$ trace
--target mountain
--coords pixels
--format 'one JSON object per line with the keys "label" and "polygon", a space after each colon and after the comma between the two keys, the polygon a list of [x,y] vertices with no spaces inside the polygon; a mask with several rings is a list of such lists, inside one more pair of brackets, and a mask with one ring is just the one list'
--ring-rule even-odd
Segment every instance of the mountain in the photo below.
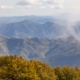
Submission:
{"label": "mountain", "polygon": [[39,28],[36,32],[38,33],[34,33],[38,35],[37,36],[44,38],[53,39],[57,38],[64,37],[64,34],[65,26],[61,24],[53,22],[48,21],[48,22],[45,23],[41,25],[40,30]]}
{"label": "mountain", "polygon": [[68,23],[67,21],[67,23],[63,21],[64,22],[56,21],[57,22],[53,21],[49,21],[43,24],[36,23],[32,21],[28,20],[24,20],[24,21],[12,23],[6,24],[0,24],[0,34],[4,36],[10,37],[11,38],[15,38],[13,37],[18,38],[23,38],[27,37],[25,38],[33,37],[37,37],[51,39],[56,39],[66,37],[72,36],[78,39],[80,39],[79,35],[80,37],[80,21],[78,21],[78,22],[74,24],[75,23]]}
{"label": "mountain", "polygon": [[74,66],[78,65],[80,66],[79,62],[80,64],[80,41],[77,40],[71,37],[67,38],[62,38],[54,40],[53,39],[49,40],[51,39],[38,38],[34,37],[36,38],[26,38],[22,39],[18,38],[9,38],[1,36],[0,37],[0,55],[11,55],[9,54],[15,55],[13,54],[21,55],[25,58],[30,59],[36,58],[43,61],[48,61],[51,66],[56,66],[60,65],[62,66],[67,65]]}
{"label": "mountain", "polygon": [[37,58],[35,57],[39,58],[42,57],[40,58],[44,57],[45,53],[49,50],[50,46],[49,47],[50,41],[48,39],[36,38],[31,38],[25,39],[27,38],[22,39],[14,38],[9,38],[0,36],[0,55],[4,54],[2,55],[8,54],[12,54],[23,55],[24,57],[24,55],[29,58]]}
{"label": "mountain", "polygon": [[19,16],[7,17],[0,17],[0,23],[7,23],[5,24],[9,23],[22,22],[20,21],[28,20],[33,21],[37,23],[42,23],[40,24],[45,23],[49,21],[53,21],[57,20],[53,17],[49,16],[35,16],[31,15],[33,16]]}
{"label": "mountain", "polygon": [[5,24],[2,26],[1,24],[0,29],[0,34],[4,36],[10,37],[14,38],[12,37],[19,38],[23,38],[28,37],[26,38],[31,37],[38,37],[51,39],[56,38],[64,37],[66,31],[64,30],[66,30],[64,25],[53,22],[51,22],[49,21],[43,24],[36,23],[28,20],[23,20],[25,21],[13,23]]}
{"label": "mountain", "polygon": [[[75,66],[77,65],[80,66],[80,35],[80,22],[78,22],[75,24],[73,23],[69,25],[65,22],[54,21],[47,21],[47,19],[40,18],[42,22],[38,21],[39,18],[34,18],[34,16],[33,15],[33,19],[29,17],[30,20],[21,20],[22,18],[16,21],[13,23],[13,21],[5,23],[0,23],[0,51],[0,55],[11,55],[9,54],[15,55],[13,54],[21,55],[25,58],[30,59],[36,58],[43,61],[48,61],[51,66],[58,66],[58,65],[62,66],[66,65]],[[49,17],[47,17],[48,19],[49,20]],[[3,37],[4,36],[6,37]]]}
{"label": "mountain", "polygon": [[50,61],[50,65],[55,66],[56,64],[56,66],[60,65],[63,66],[67,64],[68,65],[72,66],[76,66],[76,65],[80,66],[79,62],[80,63],[79,61],[80,57],[80,41],[77,40],[73,38],[70,37],[66,39],[59,39],[55,40],[53,45],[54,45],[45,55],[47,60],[48,60],[49,63]]}
{"label": "mountain", "polygon": [[8,37],[14,37],[19,38],[17,37],[21,38],[26,37],[33,36],[34,31],[39,27],[39,24],[37,23],[32,22],[28,20],[25,20],[25,21],[13,23],[7,24],[1,27],[0,28],[0,34],[1,34]]}

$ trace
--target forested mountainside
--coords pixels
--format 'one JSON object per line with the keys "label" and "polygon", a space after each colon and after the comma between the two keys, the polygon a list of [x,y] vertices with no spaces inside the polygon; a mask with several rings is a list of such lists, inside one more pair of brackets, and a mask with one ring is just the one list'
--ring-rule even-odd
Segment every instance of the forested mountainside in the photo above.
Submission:
{"label": "forested mountainside", "polygon": [[35,37],[48,38],[48,39],[53,38],[57,38],[63,36],[61,37],[65,36],[61,34],[63,34],[63,31],[65,27],[63,27],[63,25],[57,23],[51,22],[47,22],[43,24],[36,23],[28,20],[23,20],[25,21],[20,22],[5,24],[0,26],[0,34],[11,38],[11,37],[14,38],[14,37],[17,38],[23,38],[27,37],[27,38],[31,37]]}
{"label": "forested mountainside", "polygon": [[79,65],[79,63],[80,57],[79,59],[80,51],[80,41],[77,40],[71,37],[67,38],[57,39],[56,40],[52,39],[51,40],[44,38],[46,39],[40,38],[26,38],[22,39],[18,38],[9,38],[1,36],[0,37],[0,55],[5,55],[12,54],[12,55],[14,54],[21,55],[25,58],[30,59],[36,58],[43,61],[47,61],[51,64],[50,65],[54,66],[55,65],[62,65],[62,66],[66,64],[69,65],[73,66],[78,65]]}
{"label": "forested mountainside", "polygon": [[78,21],[75,25],[70,25],[70,23],[67,23],[63,21],[63,22],[48,21],[48,22],[41,24],[27,20],[24,20],[24,21],[12,23],[6,24],[0,24],[0,34],[4,36],[6,36],[12,38],[23,38],[27,37],[25,38],[33,37],[37,37],[51,39],[55,39],[67,37],[72,36],[78,39],[79,39],[80,29],[80,25]]}

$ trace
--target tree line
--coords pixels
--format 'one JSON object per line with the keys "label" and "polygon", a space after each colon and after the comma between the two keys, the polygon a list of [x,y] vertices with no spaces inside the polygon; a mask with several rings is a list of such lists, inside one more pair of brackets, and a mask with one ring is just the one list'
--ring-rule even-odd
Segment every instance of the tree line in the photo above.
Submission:
{"label": "tree line", "polygon": [[33,60],[28,60],[24,59],[20,56],[13,55],[15,56],[9,55],[11,56],[1,56],[0,59],[0,80],[80,80],[80,68],[76,66],[76,67],[65,66],[63,67],[58,66],[56,67],[51,67],[47,64],[49,63],[44,63],[35,59]]}

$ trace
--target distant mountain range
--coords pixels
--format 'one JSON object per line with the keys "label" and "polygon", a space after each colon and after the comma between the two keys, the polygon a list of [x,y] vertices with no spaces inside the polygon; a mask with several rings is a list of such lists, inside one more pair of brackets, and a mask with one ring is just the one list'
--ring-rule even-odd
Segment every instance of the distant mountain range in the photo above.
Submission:
{"label": "distant mountain range", "polygon": [[59,65],[63,66],[64,65],[69,65],[73,66],[78,65],[80,66],[79,62],[80,60],[80,41],[79,41],[75,39],[70,37],[68,38],[59,39],[55,40],[52,39],[52,40],[40,38],[26,38],[22,39],[14,38],[9,38],[1,36],[0,37],[0,55],[8,55],[10,54],[15,55],[13,54],[21,55],[25,58],[30,59],[36,58],[43,61],[48,61],[51,66],[55,66]]}
{"label": "distant mountain range", "polygon": [[54,38],[59,38],[67,36],[70,36],[69,31],[68,33],[66,25],[64,25],[61,23],[55,22],[51,22],[49,21],[43,24],[36,23],[28,20],[23,20],[25,21],[12,23],[6,24],[4,24],[0,25],[0,34],[4,36],[6,36],[12,38],[23,38],[27,37],[25,38],[34,37],[38,37],[43,38],[54,39],[52,38],[56,39]]}
{"label": "distant mountain range", "polygon": [[80,26],[79,22],[75,25],[70,24],[70,25],[65,22],[61,23],[63,22],[54,22],[56,21],[53,22],[49,21],[43,24],[36,23],[28,20],[24,20],[24,21],[12,23],[6,24],[0,24],[0,33],[1,35],[6,36],[12,38],[23,38],[27,37],[25,38],[33,37],[37,37],[51,39],[58,39],[59,38],[73,36],[79,38],[80,34],[79,36],[80,32]]}
{"label": "distant mountain range", "polygon": [[19,16],[7,17],[0,17],[0,23],[11,23],[20,22],[25,20],[29,20],[33,22],[40,23],[42,24],[47,22],[50,21],[55,21],[57,19],[51,16],[35,16],[31,15],[33,16]]}
{"label": "distant mountain range", "polygon": [[[73,20],[71,18],[75,16],[75,14],[65,13],[61,14],[63,13],[59,14],[57,14],[50,16],[39,16],[33,15],[27,16],[29,15],[21,16],[8,16],[4,17],[6,16],[0,17],[0,23],[11,23],[20,22],[26,20],[30,20],[30,21],[42,24],[48,22],[49,21],[53,22],[51,21],[62,22],[66,21],[70,20],[68,21]],[[80,20],[79,14],[77,19]]]}
{"label": "distant mountain range", "polygon": [[24,16],[20,17],[1,17],[0,20],[0,55],[11,55],[9,54],[15,55],[13,54],[21,55],[25,58],[30,59],[36,58],[43,61],[48,61],[51,66],[58,66],[58,65],[62,66],[66,65],[75,66],[77,65],[80,66],[80,34],[80,21],[79,21],[76,23],[71,23],[64,21],[61,20],[61,21],[52,17],[44,16],[46,17],[30,16]]}

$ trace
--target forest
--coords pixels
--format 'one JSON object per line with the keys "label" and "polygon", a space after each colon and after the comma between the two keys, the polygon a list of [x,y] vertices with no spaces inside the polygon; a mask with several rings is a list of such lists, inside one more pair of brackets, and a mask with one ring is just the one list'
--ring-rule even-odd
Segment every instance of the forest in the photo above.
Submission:
{"label": "forest", "polygon": [[59,67],[61,66],[52,67],[46,62],[42,62],[38,60],[35,59],[31,60],[27,60],[23,58],[21,57],[23,56],[19,56],[15,55],[14,56],[10,55],[11,56],[0,56],[0,80],[80,80],[80,68],[78,66],[74,67],[67,66]]}

